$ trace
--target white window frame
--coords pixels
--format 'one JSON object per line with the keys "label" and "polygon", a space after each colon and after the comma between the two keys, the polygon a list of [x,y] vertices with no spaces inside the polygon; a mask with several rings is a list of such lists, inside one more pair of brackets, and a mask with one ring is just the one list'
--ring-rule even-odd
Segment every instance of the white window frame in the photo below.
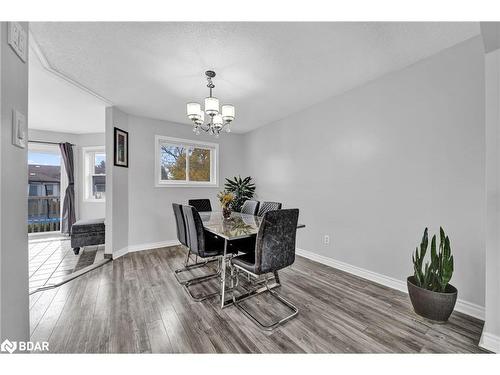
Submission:
{"label": "white window frame", "polygon": [[[98,153],[106,154],[105,147],[103,146],[92,146],[88,147],[82,147],[83,174],[83,202],[105,202],[105,198],[97,199],[91,196],[91,175],[95,175],[92,173],[91,166],[94,167],[95,159],[95,154]],[[106,165],[106,172],[107,174],[108,165]],[[93,160],[91,164],[91,156]],[[106,174],[103,175],[106,176]]]}
{"label": "white window frame", "polygon": [[[166,136],[156,135],[155,140],[155,187],[218,187],[219,185],[219,144],[207,142],[176,138]],[[211,159],[210,182],[200,181],[189,181],[189,157],[186,158],[186,181],[166,180],[161,180],[161,168],[160,143],[183,146],[187,149],[192,148],[201,148],[211,150]]]}

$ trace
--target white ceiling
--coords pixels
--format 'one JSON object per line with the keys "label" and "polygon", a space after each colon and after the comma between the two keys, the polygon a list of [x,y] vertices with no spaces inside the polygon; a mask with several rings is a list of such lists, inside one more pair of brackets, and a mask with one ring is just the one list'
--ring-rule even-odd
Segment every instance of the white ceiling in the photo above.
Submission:
{"label": "white ceiling", "polygon": [[189,124],[185,116],[185,103],[194,100],[201,101],[208,93],[204,76],[205,69],[216,70],[214,96],[236,106],[237,116],[232,130],[236,132],[245,132],[279,119],[392,71],[397,70],[479,34],[479,23],[212,23],[76,23],[30,23],[31,30],[43,53],[53,68],[99,94],[129,113]]}
{"label": "white ceiling", "polygon": [[43,66],[32,49],[30,47],[29,58],[29,103],[28,128],[35,129],[77,134],[92,133],[105,133],[105,103],[47,70]]}

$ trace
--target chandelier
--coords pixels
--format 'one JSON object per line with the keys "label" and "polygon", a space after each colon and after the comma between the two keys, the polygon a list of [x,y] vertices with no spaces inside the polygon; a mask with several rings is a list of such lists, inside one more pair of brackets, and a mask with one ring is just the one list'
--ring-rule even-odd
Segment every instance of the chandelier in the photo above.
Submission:
{"label": "chandelier", "polygon": [[[221,106],[219,111],[219,100],[215,97],[212,96],[212,91],[215,86],[212,80],[216,75],[214,71],[208,70],[205,73],[208,84],[206,85],[209,89],[209,96],[204,99],[204,111],[199,103],[193,102],[187,103],[187,115],[189,119],[193,121],[193,131],[198,135],[202,131],[218,137],[220,133],[224,128],[229,134],[230,130],[230,123],[235,119],[235,109],[233,105],[226,104]],[[207,123],[205,123],[205,113],[207,116]]]}

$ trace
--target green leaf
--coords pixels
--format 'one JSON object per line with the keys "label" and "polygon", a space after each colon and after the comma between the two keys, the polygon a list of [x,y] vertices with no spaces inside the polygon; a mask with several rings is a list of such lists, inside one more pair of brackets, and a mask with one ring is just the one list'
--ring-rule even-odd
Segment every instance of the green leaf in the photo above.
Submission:
{"label": "green leaf", "polygon": [[244,178],[240,176],[234,176],[232,179],[226,178],[225,189],[235,195],[235,199],[232,204],[232,208],[236,211],[240,211],[242,206],[245,201],[253,198],[255,190],[255,186],[252,182],[251,175]]}

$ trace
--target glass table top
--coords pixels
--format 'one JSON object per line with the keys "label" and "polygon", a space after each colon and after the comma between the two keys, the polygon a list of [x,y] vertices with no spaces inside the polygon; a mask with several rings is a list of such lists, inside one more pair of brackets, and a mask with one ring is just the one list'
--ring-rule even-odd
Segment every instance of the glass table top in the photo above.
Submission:
{"label": "glass table top", "polygon": [[[257,235],[262,218],[262,217],[239,213],[240,212],[232,212],[230,218],[224,219],[221,212],[211,211],[213,212],[199,212],[201,218],[205,229],[208,231],[228,240],[233,240]],[[297,228],[302,228],[306,226],[302,224],[298,224]]]}

